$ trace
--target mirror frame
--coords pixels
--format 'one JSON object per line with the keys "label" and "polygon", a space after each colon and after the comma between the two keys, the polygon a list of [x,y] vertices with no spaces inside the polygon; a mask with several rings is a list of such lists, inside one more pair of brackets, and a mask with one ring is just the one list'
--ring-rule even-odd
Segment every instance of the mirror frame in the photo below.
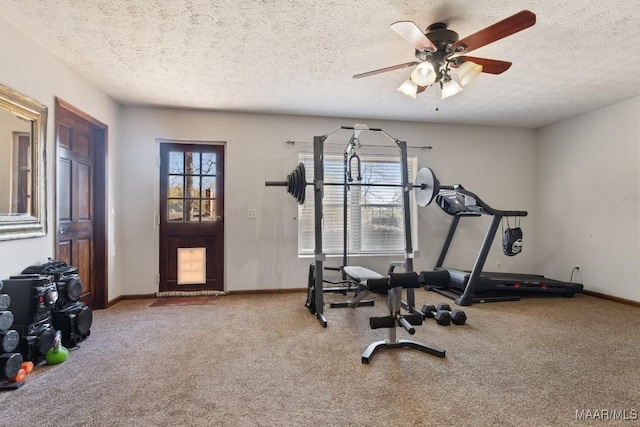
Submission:
{"label": "mirror frame", "polygon": [[31,137],[32,159],[32,182],[31,215],[0,215],[0,240],[7,240],[46,236],[47,232],[46,199],[46,170],[45,157],[47,116],[48,110],[46,106],[20,93],[0,84],[0,109],[4,110],[31,121],[32,125]]}

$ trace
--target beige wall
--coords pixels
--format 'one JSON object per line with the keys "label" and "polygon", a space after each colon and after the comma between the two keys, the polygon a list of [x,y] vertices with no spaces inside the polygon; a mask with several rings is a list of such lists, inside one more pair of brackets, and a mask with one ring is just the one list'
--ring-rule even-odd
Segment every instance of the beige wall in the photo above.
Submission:
{"label": "beige wall", "polygon": [[545,273],[567,280],[574,266],[580,266],[581,274],[575,277],[583,281],[587,289],[640,302],[640,271],[638,267],[640,252],[640,97],[636,97],[544,128],[539,131],[537,155],[539,190],[536,197],[540,214],[537,219],[539,254],[539,264]]}

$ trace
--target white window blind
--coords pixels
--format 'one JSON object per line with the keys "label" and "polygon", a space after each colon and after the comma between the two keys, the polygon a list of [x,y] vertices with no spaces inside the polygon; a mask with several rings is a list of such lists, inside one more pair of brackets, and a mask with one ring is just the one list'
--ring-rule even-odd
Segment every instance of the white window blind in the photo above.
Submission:
{"label": "white window blind", "polygon": [[[405,247],[403,198],[403,187],[370,187],[353,185],[347,193],[347,205],[348,255],[375,255],[404,253]],[[325,185],[323,203],[323,251],[328,255],[343,255],[343,186]],[[371,184],[401,184],[401,168],[399,156],[369,155],[358,153],[361,160],[362,183]],[[307,188],[305,204],[298,207],[298,241],[299,255],[313,255],[315,246],[314,235],[314,192],[311,186]],[[324,183],[342,183],[344,179],[344,159],[342,155],[324,154]],[[313,153],[299,153],[299,161],[305,165],[307,182],[313,182],[314,170]],[[417,237],[416,228],[417,209],[413,193],[410,198],[412,230],[412,248],[417,251]],[[409,183],[413,183],[417,168],[417,157],[411,156],[408,160]],[[357,174],[354,161],[352,174],[355,182]]]}

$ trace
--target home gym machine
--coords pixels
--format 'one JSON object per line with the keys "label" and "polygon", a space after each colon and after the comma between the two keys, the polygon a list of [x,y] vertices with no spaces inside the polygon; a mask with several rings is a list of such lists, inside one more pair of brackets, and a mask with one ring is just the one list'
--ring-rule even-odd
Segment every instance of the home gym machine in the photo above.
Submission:
{"label": "home gym machine", "polygon": [[[445,352],[410,340],[398,340],[395,335],[395,326],[402,326],[411,334],[414,330],[411,324],[417,324],[419,316],[412,314],[405,316],[399,315],[402,289],[406,289],[407,297],[406,305],[410,312],[415,309],[415,300],[414,289],[419,286],[418,276],[413,270],[413,250],[411,234],[410,201],[409,191],[414,190],[419,206],[426,206],[434,197],[434,174],[427,172],[419,173],[415,183],[411,184],[408,177],[408,159],[406,142],[394,138],[379,128],[369,128],[364,125],[356,125],[352,127],[343,126],[323,136],[315,136],[313,143],[314,165],[314,218],[315,246],[314,250],[315,262],[310,272],[308,292],[306,305],[314,316],[319,320],[323,327],[327,327],[327,320],[324,315],[323,288],[323,265],[327,255],[323,252],[322,231],[323,207],[323,190],[325,185],[344,185],[344,183],[324,183],[324,143],[329,136],[338,131],[344,130],[353,131],[348,146],[355,143],[362,132],[376,132],[382,134],[394,142],[400,150],[401,162],[401,184],[368,184],[350,181],[349,185],[402,187],[403,191],[403,199],[405,242],[405,260],[403,265],[405,269],[416,280],[408,280],[406,276],[392,276],[377,278],[370,277],[363,283],[370,291],[377,292],[385,291],[388,296],[389,315],[369,322],[372,328],[386,328],[390,329],[389,340],[372,343],[363,355],[362,363],[367,363],[378,349],[404,347],[417,349],[441,357],[445,357]],[[304,203],[307,183],[304,165],[300,164],[287,177],[286,181],[275,182],[267,181],[265,186],[284,186],[300,205]]]}
{"label": "home gym machine", "polygon": [[[421,277],[427,290],[431,290],[454,300],[457,305],[466,306],[482,302],[516,301],[520,299],[519,295],[538,293],[571,297],[584,288],[582,284],[553,280],[540,275],[493,272],[483,272],[484,265],[500,223],[504,217],[523,217],[527,215],[526,211],[508,211],[494,209],[476,195],[459,185],[449,187],[439,186],[436,178],[434,185],[437,191],[436,203],[444,212],[454,217],[433,272],[422,272]],[[466,271],[442,267],[461,217],[476,217],[487,214],[492,218],[474,265],[471,271]]]}

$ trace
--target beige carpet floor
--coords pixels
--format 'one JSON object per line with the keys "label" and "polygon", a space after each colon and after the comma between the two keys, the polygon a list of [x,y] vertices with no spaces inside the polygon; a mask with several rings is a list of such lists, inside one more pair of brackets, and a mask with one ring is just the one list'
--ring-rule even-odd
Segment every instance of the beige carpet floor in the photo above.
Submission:
{"label": "beige carpet floor", "polygon": [[[37,367],[20,390],[0,393],[0,426],[50,425],[79,426],[519,426],[638,425],[637,413],[640,409],[640,309],[582,295],[571,298],[538,298],[512,302],[477,305],[465,308],[469,317],[467,325],[443,327],[428,319],[412,337],[401,330],[398,335],[445,349],[448,357],[442,359],[410,349],[385,350],[377,353],[369,365],[361,364],[361,354],[370,343],[387,337],[387,330],[369,330],[368,317],[386,314],[385,302],[378,298],[374,307],[324,310],[330,324],[325,330],[305,307],[303,293],[223,296],[213,305],[149,307],[153,300],[123,301],[108,309],[95,312],[91,335],[62,365]],[[436,294],[417,290],[417,303],[446,301]],[[602,419],[602,410],[614,411],[628,420]],[[576,411],[588,416],[600,418],[576,420]],[[327,301],[344,299],[341,295],[326,295]]]}

